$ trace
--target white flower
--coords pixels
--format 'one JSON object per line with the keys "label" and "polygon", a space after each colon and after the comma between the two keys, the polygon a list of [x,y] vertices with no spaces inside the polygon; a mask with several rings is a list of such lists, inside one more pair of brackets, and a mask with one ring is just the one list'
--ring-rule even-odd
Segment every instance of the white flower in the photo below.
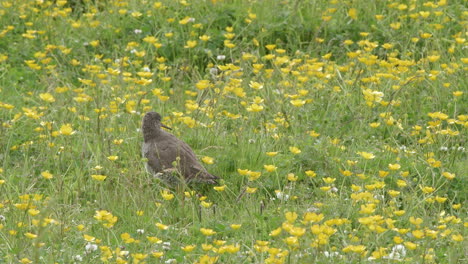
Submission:
{"label": "white flower", "polygon": [[95,244],[89,243],[87,243],[85,247],[86,254],[87,253],[89,253],[97,250],[98,248],[99,247]]}
{"label": "white flower", "polygon": [[5,221],[6,219],[6,217],[2,215],[0,215],[0,221]]}
{"label": "white flower", "polygon": [[402,245],[396,245],[392,248],[392,252],[389,255],[384,257],[386,259],[399,260],[403,260],[406,255],[406,248]]}
{"label": "white flower", "polygon": [[214,76],[218,75],[218,69],[214,67],[209,69],[209,73],[214,77]]}
{"label": "white flower", "polygon": [[139,234],[144,234],[145,232],[145,230],[143,229],[138,229],[135,231]]}
{"label": "white flower", "polygon": [[290,199],[289,198],[290,196],[280,191],[277,191],[276,194],[276,196],[278,199],[286,201]]}
{"label": "white flower", "polygon": [[84,259],[80,256],[82,255],[76,255],[72,258],[76,261],[80,262]]}
{"label": "white flower", "polygon": [[167,250],[171,249],[171,243],[169,242],[163,242],[162,246],[163,248],[163,249]]}
{"label": "white flower", "polygon": [[143,31],[139,29],[135,29],[134,32],[136,34],[141,34],[142,32]]}

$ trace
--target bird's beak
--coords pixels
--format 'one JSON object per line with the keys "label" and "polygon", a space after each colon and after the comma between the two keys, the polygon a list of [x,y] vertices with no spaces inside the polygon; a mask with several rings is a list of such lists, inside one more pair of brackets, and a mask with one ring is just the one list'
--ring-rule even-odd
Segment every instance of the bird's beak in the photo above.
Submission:
{"label": "bird's beak", "polygon": [[171,130],[173,129],[161,123],[161,127]]}

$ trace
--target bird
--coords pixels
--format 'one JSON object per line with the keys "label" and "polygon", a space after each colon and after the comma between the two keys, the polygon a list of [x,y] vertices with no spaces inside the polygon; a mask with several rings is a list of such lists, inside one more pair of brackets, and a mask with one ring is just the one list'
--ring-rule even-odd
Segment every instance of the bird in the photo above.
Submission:
{"label": "bird", "polygon": [[189,145],[172,134],[162,129],[163,128],[171,130],[173,129],[161,123],[162,118],[160,114],[156,112],[149,112],[144,115],[142,122],[143,143],[142,146],[142,155],[147,161],[145,165],[148,172],[159,178],[167,185],[171,187],[194,183],[218,184],[219,177],[211,174],[199,163],[195,154]]}

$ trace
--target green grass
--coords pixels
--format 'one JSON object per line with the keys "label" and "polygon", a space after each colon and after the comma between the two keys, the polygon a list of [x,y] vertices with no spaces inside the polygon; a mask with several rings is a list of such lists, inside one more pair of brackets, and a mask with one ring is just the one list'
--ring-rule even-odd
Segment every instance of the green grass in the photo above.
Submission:
{"label": "green grass", "polygon": [[[467,83],[466,29],[468,13],[464,0],[430,2],[418,1],[160,1],[26,1],[0,1],[0,242],[0,263],[172,263],[344,263],[462,263],[466,262],[467,138]],[[166,188],[145,171],[140,149],[142,138],[140,128],[142,115],[149,111],[158,111],[174,134],[189,144],[199,157],[214,157],[214,164],[204,164],[209,172],[222,178],[219,186],[195,186],[184,195]],[[406,254],[395,255],[398,247],[403,247]],[[274,165],[275,170],[268,172],[266,165]]]}

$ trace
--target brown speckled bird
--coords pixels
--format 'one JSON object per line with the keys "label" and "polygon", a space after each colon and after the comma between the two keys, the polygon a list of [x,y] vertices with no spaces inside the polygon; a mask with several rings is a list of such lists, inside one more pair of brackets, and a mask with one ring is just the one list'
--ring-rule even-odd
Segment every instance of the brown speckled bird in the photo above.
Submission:
{"label": "brown speckled bird", "polygon": [[181,184],[200,183],[217,184],[218,177],[211,174],[199,163],[195,154],[188,144],[179,139],[172,134],[161,129],[163,128],[172,129],[161,123],[161,114],[154,112],[147,112],[143,118],[142,129],[144,140],[142,147],[142,156],[147,159],[146,167],[148,171],[160,179],[168,185],[173,187]]}

